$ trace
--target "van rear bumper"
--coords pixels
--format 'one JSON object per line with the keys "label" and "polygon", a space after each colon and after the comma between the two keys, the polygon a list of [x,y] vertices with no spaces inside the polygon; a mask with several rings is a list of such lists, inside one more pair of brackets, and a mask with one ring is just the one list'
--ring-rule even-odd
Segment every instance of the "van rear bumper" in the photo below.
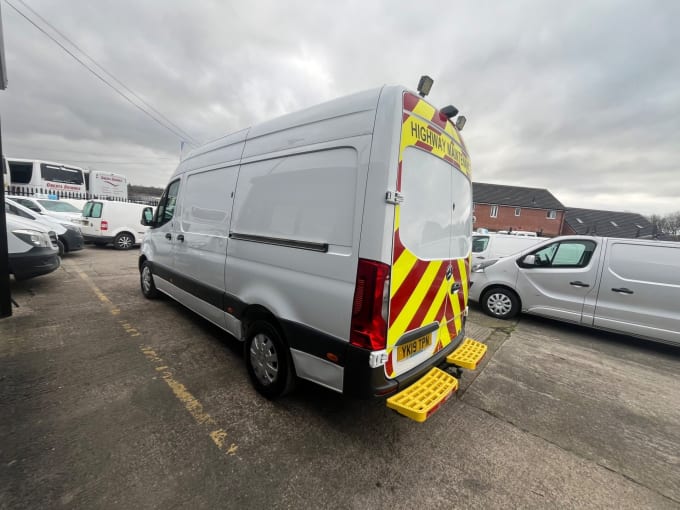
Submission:
{"label": "van rear bumper", "polygon": [[60,260],[57,252],[51,248],[41,248],[35,247],[27,252],[19,254],[9,254],[9,264],[10,272],[14,274],[16,280],[21,280],[26,279],[50,273],[60,267]]}
{"label": "van rear bumper", "polygon": [[447,365],[446,357],[458,347],[465,337],[465,327],[463,327],[457,337],[448,345],[423,364],[398,377],[390,379],[385,376],[385,367],[370,368],[369,361],[370,351],[350,345],[347,350],[346,354],[344,371],[343,394],[358,398],[387,397],[411,385],[433,367]]}

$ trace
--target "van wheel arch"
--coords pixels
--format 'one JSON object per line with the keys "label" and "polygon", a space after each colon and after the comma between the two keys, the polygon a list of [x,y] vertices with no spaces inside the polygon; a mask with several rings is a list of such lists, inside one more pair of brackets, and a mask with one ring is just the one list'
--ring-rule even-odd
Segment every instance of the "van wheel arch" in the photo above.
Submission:
{"label": "van wheel arch", "polygon": [[283,329],[273,313],[263,306],[259,305],[248,305],[242,313],[241,318],[241,341],[245,340],[248,328],[254,321],[261,320],[268,322],[277,329],[277,330],[284,342],[288,345],[287,341],[284,334]]}
{"label": "van wheel arch", "polygon": [[493,317],[506,320],[515,317],[522,309],[521,297],[510,287],[503,285],[491,285],[482,292],[480,300],[480,305],[485,313]]}

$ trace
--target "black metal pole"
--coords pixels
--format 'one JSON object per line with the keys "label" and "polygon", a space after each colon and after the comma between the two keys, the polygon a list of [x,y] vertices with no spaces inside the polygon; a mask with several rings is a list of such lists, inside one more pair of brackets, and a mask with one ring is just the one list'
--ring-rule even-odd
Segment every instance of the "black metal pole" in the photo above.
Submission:
{"label": "black metal pole", "polygon": [[[9,261],[6,218],[5,213],[5,187],[4,178],[5,164],[4,155],[2,149],[2,130],[0,125],[0,156],[3,167],[0,171],[0,318],[5,318],[12,315],[12,303],[9,282]],[[7,75],[6,71],[2,16],[0,8],[0,90],[5,90],[7,86]]]}
{"label": "black metal pole", "polygon": [[[12,308],[11,295],[9,283],[9,261],[7,237],[7,231],[5,211],[5,198],[4,165],[6,164],[3,155],[2,160],[3,167],[0,172],[0,318],[5,318],[12,315]],[[2,129],[0,124],[0,155],[2,155]]]}

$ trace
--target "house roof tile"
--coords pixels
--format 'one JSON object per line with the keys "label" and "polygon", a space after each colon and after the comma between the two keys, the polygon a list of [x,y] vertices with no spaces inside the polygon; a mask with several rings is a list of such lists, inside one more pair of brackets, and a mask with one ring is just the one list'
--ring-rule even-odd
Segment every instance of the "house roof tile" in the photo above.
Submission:
{"label": "house roof tile", "polygon": [[653,225],[643,216],[637,213],[575,208],[567,208],[565,215],[565,222],[579,235],[590,234],[608,237],[635,238],[640,237],[653,237]]}
{"label": "house roof tile", "polygon": [[475,203],[479,203],[495,205],[501,205],[530,208],[564,210],[565,206],[558,201],[547,189],[512,186],[475,182],[473,185],[473,199]]}

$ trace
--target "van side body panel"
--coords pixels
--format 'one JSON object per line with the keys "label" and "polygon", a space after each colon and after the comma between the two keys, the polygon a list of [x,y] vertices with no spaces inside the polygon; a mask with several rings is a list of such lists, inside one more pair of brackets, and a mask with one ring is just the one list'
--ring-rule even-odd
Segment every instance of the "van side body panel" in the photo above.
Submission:
{"label": "van side body panel", "polygon": [[605,329],[618,331],[635,336],[655,339],[680,345],[680,244],[621,239],[607,239],[607,245],[597,302],[594,313],[593,325]]}

